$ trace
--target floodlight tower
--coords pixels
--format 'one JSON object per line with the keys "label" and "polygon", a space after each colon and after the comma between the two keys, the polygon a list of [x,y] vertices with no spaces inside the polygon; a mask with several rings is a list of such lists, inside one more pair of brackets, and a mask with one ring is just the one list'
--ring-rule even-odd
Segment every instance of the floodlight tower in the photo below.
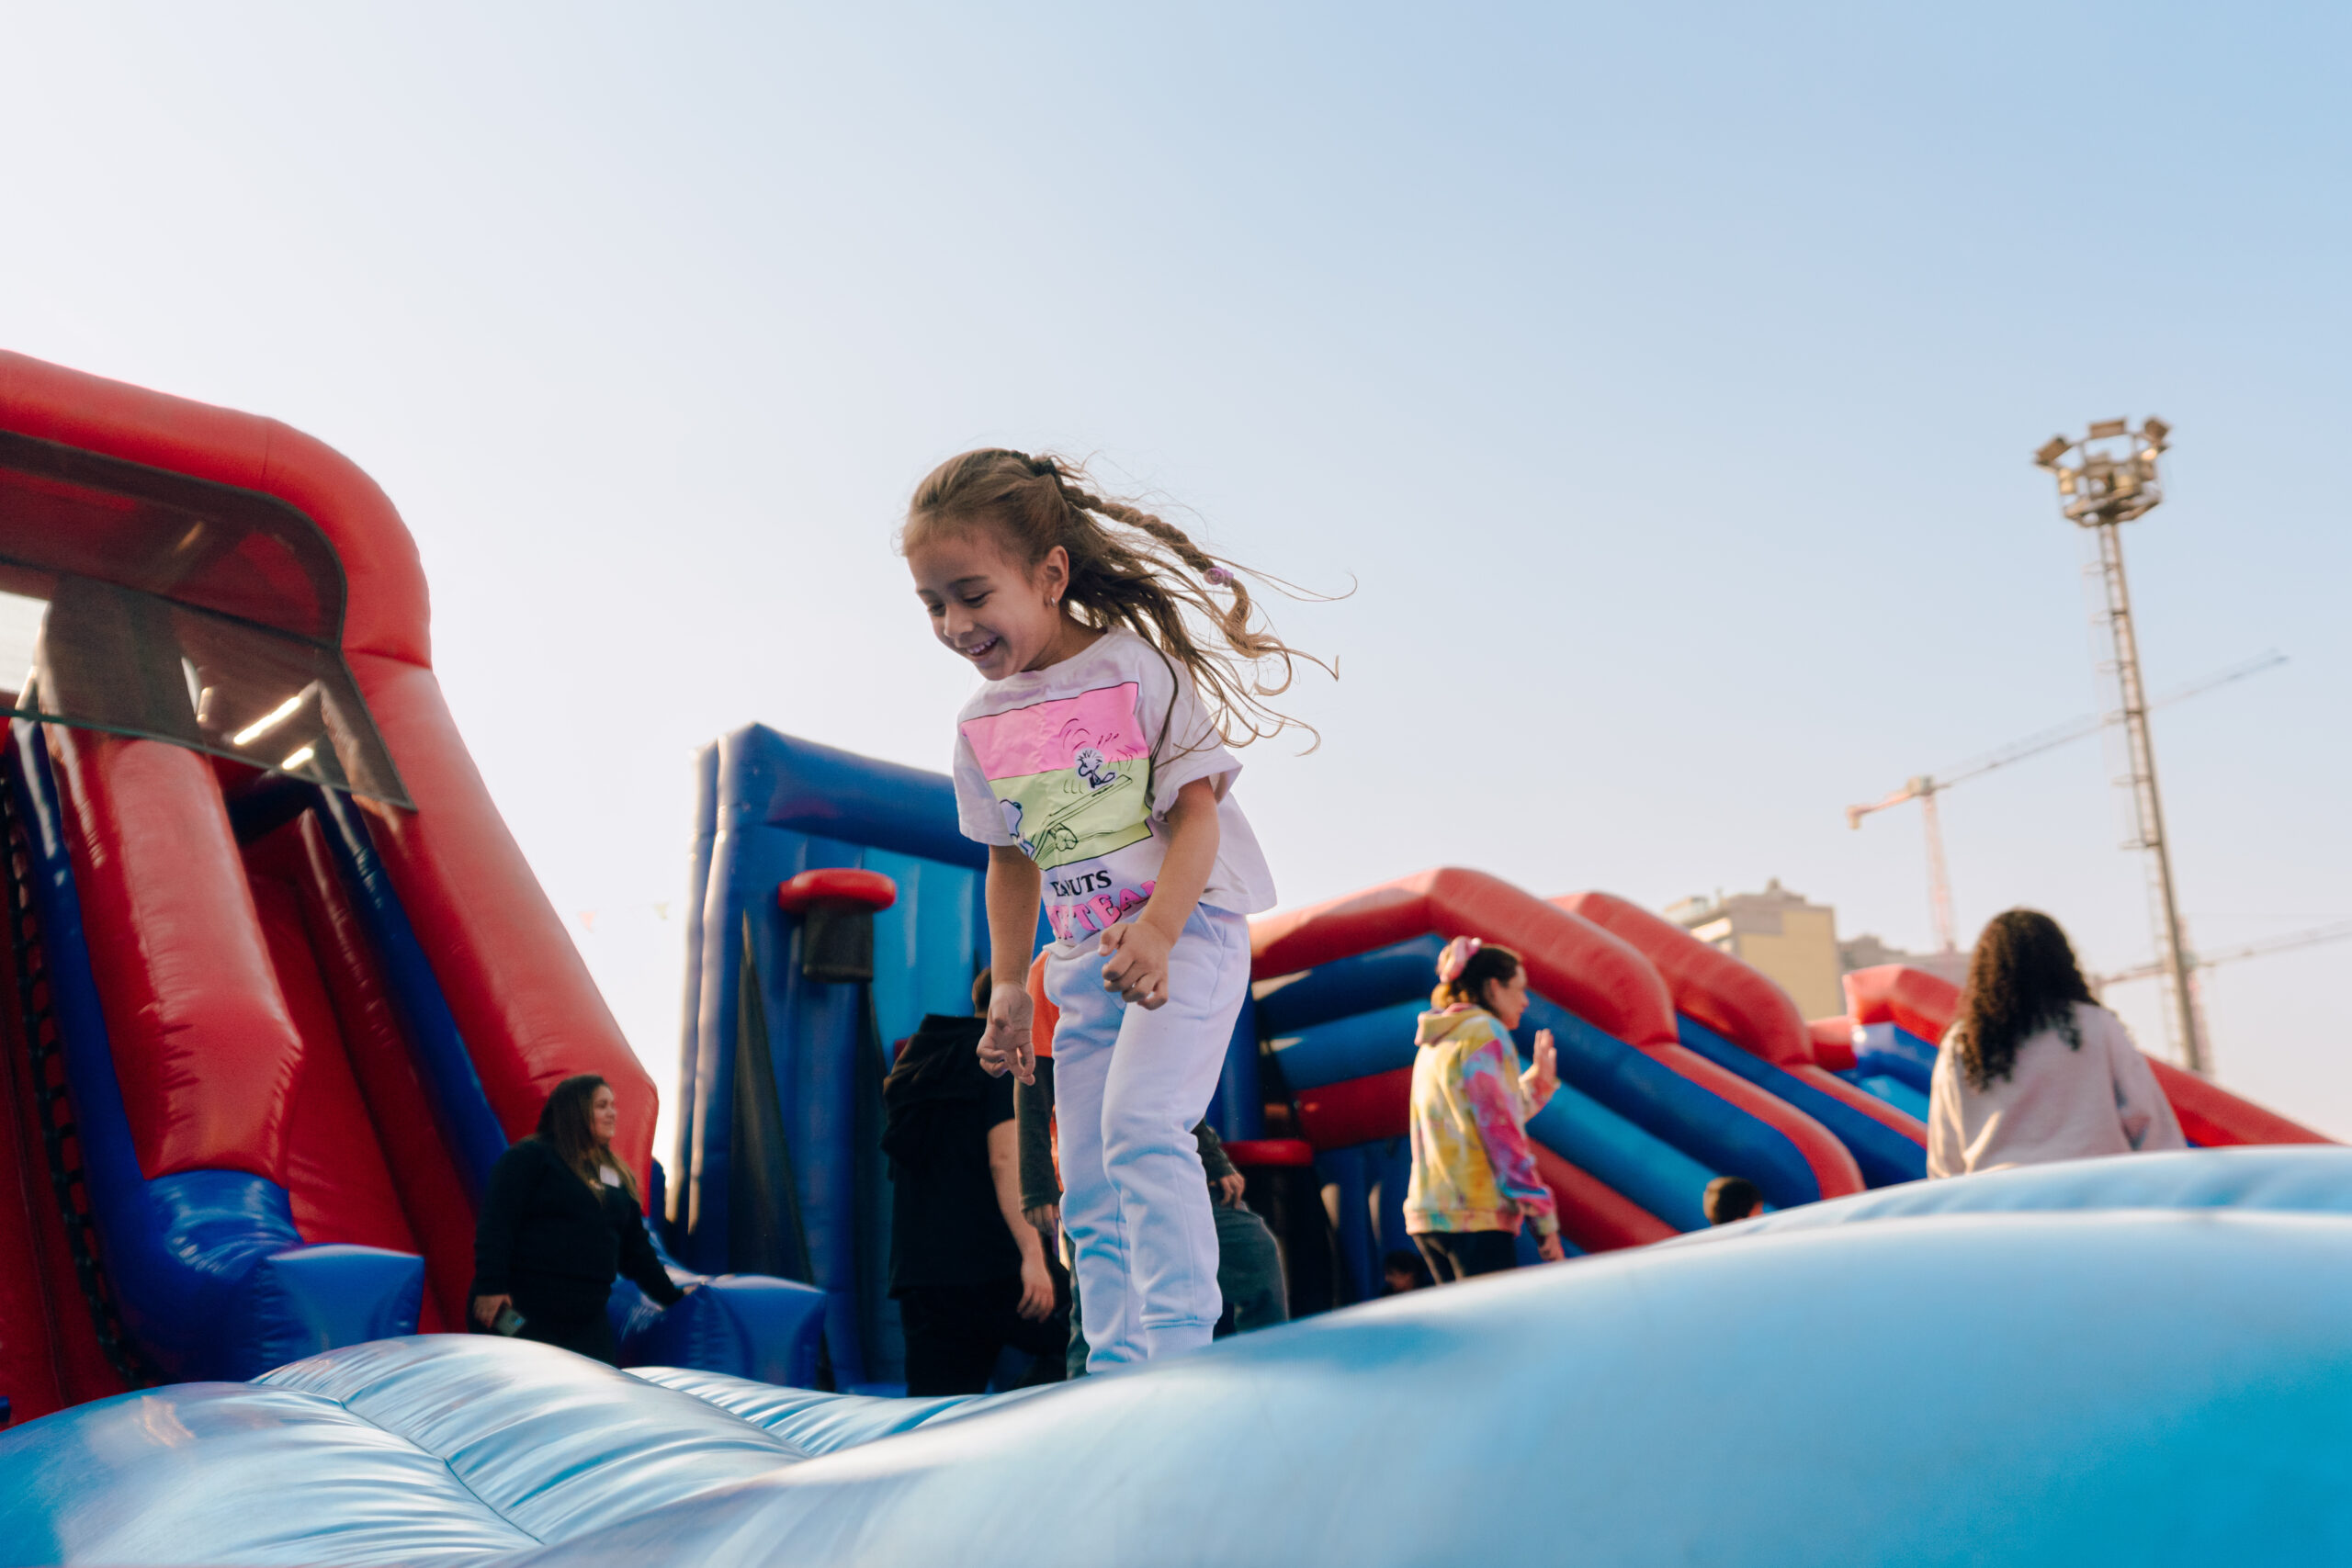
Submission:
{"label": "floodlight tower", "polygon": [[2135,433],[2122,418],[2094,423],[2082,438],[2055,435],[2034,454],[2035,464],[2055,475],[2062,513],[2073,523],[2094,533],[2102,595],[2098,619],[2109,644],[2128,760],[2127,784],[2132,795],[2135,846],[2150,855],[2151,898],[2157,944],[2174,1001],[2172,1022],[2185,1066],[2204,1075],[2211,1066],[2194,980],[2195,963],[2183,935],[2156,779],[2152,740],[2120,546],[2120,525],[2144,515],[2163,500],[2157,461],[2168,445],[2169,425],[2151,415]]}

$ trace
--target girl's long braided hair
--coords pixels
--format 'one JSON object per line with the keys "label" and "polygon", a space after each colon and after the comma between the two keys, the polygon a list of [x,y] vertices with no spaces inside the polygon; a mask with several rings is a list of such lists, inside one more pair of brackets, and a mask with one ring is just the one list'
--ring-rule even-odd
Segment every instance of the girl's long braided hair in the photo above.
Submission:
{"label": "girl's long braided hair", "polygon": [[1057,545],[1069,557],[1070,581],[1063,600],[1082,626],[1130,630],[1187,670],[1227,744],[1238,747],[1295,727],[1320,741],[1313,727],[1266,705],[1290,688],[1299,661],[1336,673],[1325,661],[1291,647],[1275,635],[1243,582],[1245,575],[1300,599],[1312,595],[1203,549],[1182,530],[1132,502],[1095,493],[1081,466],[1056,457],[983,447],[941,463],[916,489],[899,541],[902,553],[938,536],[988,525],[1025,569],[1034,570]]}
{"label": "girl's long braided hair", "polygon": [[2055,1028],[2074,1050],[2083,1043],[2073,1004],[2095,1002],[2067,937],[2052,918],[2034,909],[2014,908],[1993,917],[1977,940],[1949,1043],[1971,1086],[1980,1091],[2011,1077],[2019,1043],[2045,1028]]}

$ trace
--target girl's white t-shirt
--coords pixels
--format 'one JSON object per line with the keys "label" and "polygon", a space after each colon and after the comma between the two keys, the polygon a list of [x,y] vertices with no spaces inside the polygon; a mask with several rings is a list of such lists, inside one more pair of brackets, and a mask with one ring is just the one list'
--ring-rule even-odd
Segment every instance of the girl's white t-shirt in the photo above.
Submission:
{"label": "girl's white t-shirt", "polygon": [[1169,842],[1166,815],[1182,786],[1204,777],[1216,782],[1221,842],[1202,904],[1245,916],[1272,908],[1276,894],[1261,851],[1230,788],[1241,767],[1225,745],[1184,668],[1131,632],[1111,630],[1080,653],[1048,668],[984,683],[960,711],[953,775],[962,833],[986,844],[1023,849],[1041,869],[1045,911],[1062,955],[1071,955],[1098,932],[1133,915],[1152,892]]}

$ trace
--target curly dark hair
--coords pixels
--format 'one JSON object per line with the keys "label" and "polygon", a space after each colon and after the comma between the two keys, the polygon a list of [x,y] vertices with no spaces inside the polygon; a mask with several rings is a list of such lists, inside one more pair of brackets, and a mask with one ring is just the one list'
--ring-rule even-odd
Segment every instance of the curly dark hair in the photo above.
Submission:
{"label": "curly dark hair", "polygon": [[2035,909],[2013,908],[1996,916],[1985,927],[1973,948],[1966,985],[1949,1041],[1971,1086],[1980,1091],[2011,1077],[2019,1043],[2034,1033],[2053,1026],[2076,1051],[2082,1043],[2073,1004],[2095,1002],[2066,935],[2052,918]]}

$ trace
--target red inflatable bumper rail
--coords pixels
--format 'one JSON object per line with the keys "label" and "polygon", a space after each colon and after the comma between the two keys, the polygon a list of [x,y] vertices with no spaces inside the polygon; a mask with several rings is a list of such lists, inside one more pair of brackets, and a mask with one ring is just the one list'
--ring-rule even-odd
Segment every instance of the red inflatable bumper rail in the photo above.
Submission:
{"label": "red inflatable bumper rail", "polygon": [[2205,1147],[2240,1145],[2324,1144],[2335,1141],[2227,1091],[2213,1082],[2152,1056],[2148,1060],[2188,1138]]}
{"label": "red inflatable bumper rail", "polygon": [[1816,1061],[1832,1073],[1852,1071],[1858,1066],[1852,1040],[1853,1021],[1845,1015],[1832,1018],[1809,1021],[1807,1025]]}
{"label": "red inflatable bumper rail", "polygon": [[1886,964],[1849,972],[1842,982],[1851,1024],[1859,1026],[1890,1022],[1931,1045],[1939,1044],[1957,1010],[1960,987],[1934,975],[1904,964]]}
{"label": "red inflatable bumper rail", "polygon": [[1667,984],[1676,1010],[1744,1050],[1924,1148],[1927,1129],[1915,1118],[1824,1069],[1815,1051],[1812,1034],[1794,1001],[1770,976],[1698,939],[1682,928],[1619,897],[1587,891],[1557,898],[1552,902],[1620,937],[1646,957]]}

